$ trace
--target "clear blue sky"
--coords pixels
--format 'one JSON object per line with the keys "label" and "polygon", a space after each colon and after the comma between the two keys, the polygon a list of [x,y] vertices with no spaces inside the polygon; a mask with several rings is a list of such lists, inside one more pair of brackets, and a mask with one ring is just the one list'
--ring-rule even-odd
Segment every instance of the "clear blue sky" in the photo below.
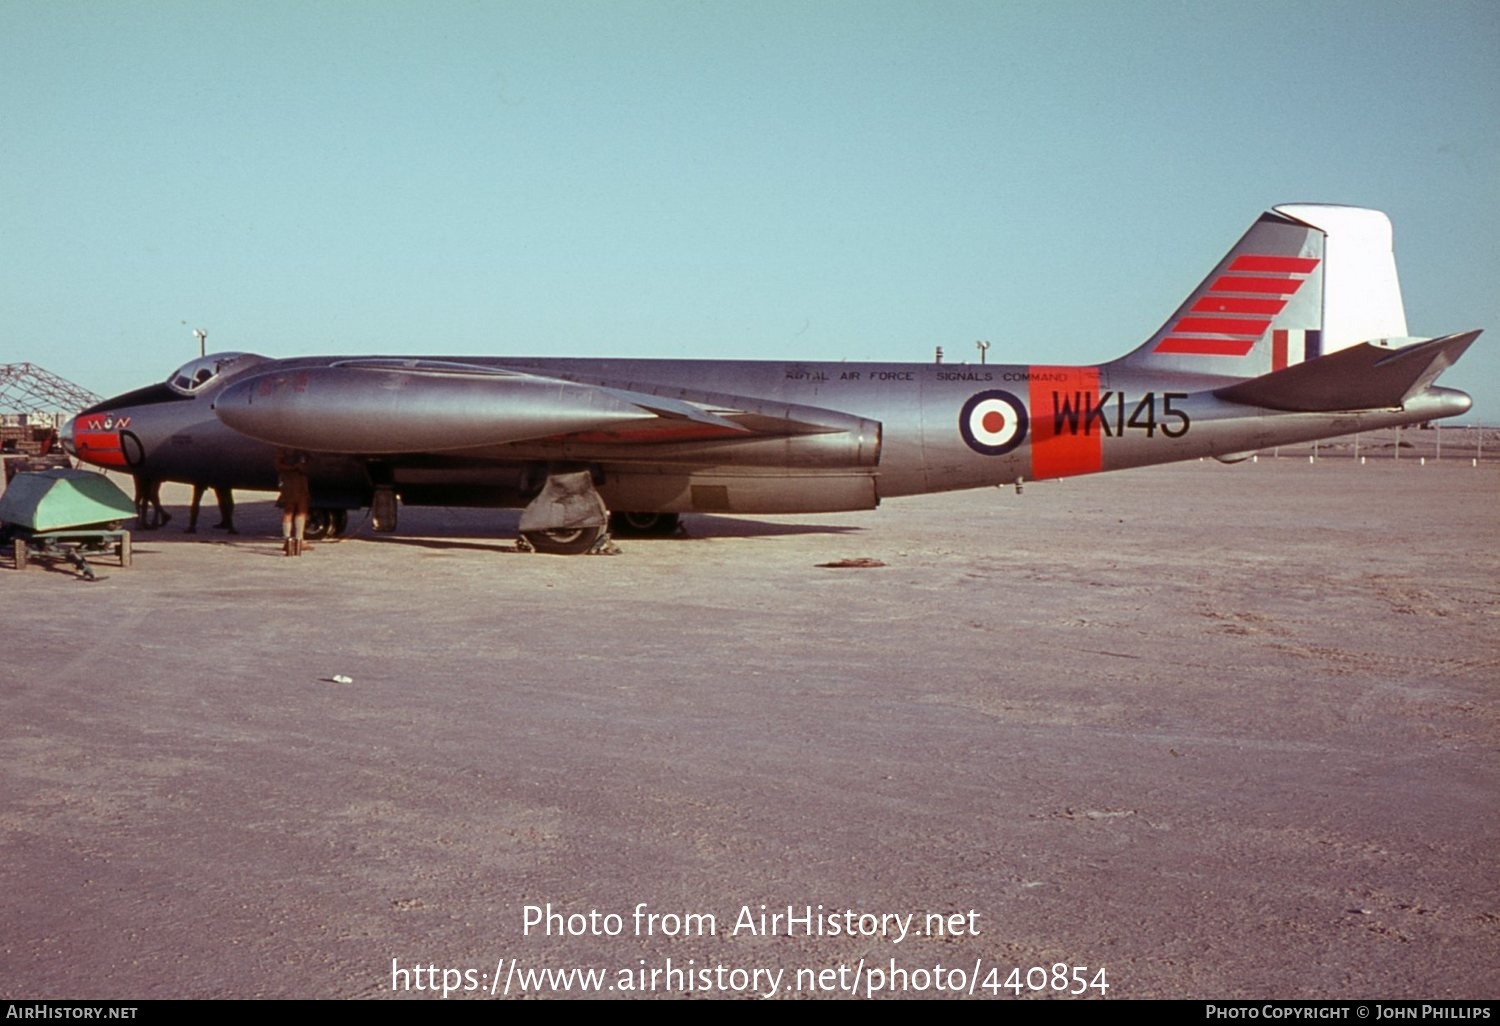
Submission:
{"label": "clear blue sky", "polygon": [[372,352],[924,360],[941,344],[952,360],[973,359],[973,340],[992,339],[991,360],[1084,363],[1118,356],[1150,334],[1263,208],[1286,201],[1376,206],[1392,215],[1411,331],[1427,336],[1479,326],[1490,331],[1442,381],[1473,392],[1479,419],[1500,423],[1500,4],[1492,2],[779,2],[91,2],[0,0],[0,362],[30,360],[106,395],[159,379],[198,350],[191,328],[208,329],[210,347],[274,355]]}

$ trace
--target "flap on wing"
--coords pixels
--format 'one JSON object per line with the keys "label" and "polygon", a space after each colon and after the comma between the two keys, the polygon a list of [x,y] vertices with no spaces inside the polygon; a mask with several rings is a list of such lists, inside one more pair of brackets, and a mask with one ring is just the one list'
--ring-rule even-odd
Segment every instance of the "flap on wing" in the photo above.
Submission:
{"label": "flap on wing", "polygon": [[1453,364],[1481,333],[1476,330],[1410,344],[1396,348],[1367,342],[1275,372],[1215,390],[1215,395],[1228,401],[1289,412],[1324,412],[1401,407],[1410,397],[1425,390],[1439,374]]}

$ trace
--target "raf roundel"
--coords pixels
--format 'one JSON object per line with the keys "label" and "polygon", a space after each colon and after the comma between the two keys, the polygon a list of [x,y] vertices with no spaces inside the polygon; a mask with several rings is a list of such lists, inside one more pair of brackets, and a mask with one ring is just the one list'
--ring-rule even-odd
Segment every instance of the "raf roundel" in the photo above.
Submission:
{"label": "raf roundel", "polygon": [[995,456],[1004,455],[1016,449],[1025,440],[1030,424],[1025,405],[1014,394],[1001,390],[989,390],[974,395],[964,404],[959,416],[959,428],[965,442],[973,450],[985,455]]}

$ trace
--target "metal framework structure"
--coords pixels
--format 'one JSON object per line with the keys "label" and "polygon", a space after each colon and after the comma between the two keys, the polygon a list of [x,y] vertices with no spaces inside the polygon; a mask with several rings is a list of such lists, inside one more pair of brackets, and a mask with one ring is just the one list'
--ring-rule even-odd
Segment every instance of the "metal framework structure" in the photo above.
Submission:
{"label": "metal framework structure", "polygon": [[31,363],[0,364],[0,412],[13,413],[48,413],[63,412],[72,413],[100,402],[101,397]]}

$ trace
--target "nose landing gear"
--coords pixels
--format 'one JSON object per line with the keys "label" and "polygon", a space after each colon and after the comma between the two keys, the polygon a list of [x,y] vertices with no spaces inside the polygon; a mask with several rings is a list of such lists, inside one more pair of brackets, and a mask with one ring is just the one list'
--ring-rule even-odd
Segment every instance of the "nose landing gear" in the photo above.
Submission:
{"label": "nose landing gear", "polygon": [[342,509],[323,509],[313,508],[308,515],[304,536],[308,540],[320,540],[339,537],[344,533],[347,527],[347,511]]}

